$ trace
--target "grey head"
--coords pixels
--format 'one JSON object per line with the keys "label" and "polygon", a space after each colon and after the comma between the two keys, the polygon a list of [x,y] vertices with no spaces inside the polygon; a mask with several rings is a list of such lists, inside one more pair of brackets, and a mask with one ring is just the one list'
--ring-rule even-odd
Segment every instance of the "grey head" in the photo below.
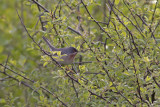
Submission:
{"label": "grey head", "polygon": [[76,48],[72,47],[69,47],[65,48],[60,48],[56,51],[61,51],[62,54],[67,54],[68,55],[73,53],[77,53],[78,51]]}

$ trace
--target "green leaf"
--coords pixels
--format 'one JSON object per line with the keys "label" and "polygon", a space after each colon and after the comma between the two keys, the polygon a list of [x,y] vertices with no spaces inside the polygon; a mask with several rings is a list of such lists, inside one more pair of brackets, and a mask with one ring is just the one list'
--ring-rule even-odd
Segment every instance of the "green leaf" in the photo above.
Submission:
{"label": "green leaf", "polygon": [[27,5],[31,5],[31,2],[27,1],[24,1],[23,4]]}
{"label": "green leaf", "polygon": [[113,85],[112,82],[109,82],[109,86],[112,86]]}
{"label": "green leaf", "polygon": [[4,46],[0,46],[0,53],[2,53],[4,48],[2,47]]}
{"label": "green leaf", "polygon": [[49,62],[45,62],[43,65],[44,68],[48,63]]}
{"label": "green leaf", "polygon": [[152,80],[151,79],[151,77],[147,76],[146,81]]}
{"label": "green leaf", "polygon": [[60,56],[61,56],[61,51],[57,51],[57,55]]}
{"label": "green leaf", "polygon": [[0,98],[0,103],[6,103],[6,100],[2,98],[1,100]]}
{"label": "green leaf", "polygon": [[148,57],[145,57],[143,58],[145,62],[149,62],[150,61]]}
{"label": "green leaf", "polygon": [[10,62],[10,63],[14,65],[18,64],[17,63],[17,61],[12,59],[8,61]]}
{"label": "green leaf", "polygon": [[39,82],[40,81],[38,81],[34,83],[34,85],[37,89],[38,88],[41,86]]}
{"label": "green leaf", "polygon": [[17,80],[22,81],[23,79],[23,77],[21,76],[17,76],[16,79],[19,79]]}
{"label": "green leaf", "polygon": [[131,99],[127,99],[131,102],[132,104],[132,100]]}
{"label": "green leaf", "polygon": [[124,72],[125,75],[129,75],[129,73],[128,72]]}
{"label": "green leaf", "polygon": [[120,0],[115,0],[115,4],[118,5]]}
{"label": "green leaf", "polygon": [[93,18],[89,17],[88,16],[88,20],[91,20]]}

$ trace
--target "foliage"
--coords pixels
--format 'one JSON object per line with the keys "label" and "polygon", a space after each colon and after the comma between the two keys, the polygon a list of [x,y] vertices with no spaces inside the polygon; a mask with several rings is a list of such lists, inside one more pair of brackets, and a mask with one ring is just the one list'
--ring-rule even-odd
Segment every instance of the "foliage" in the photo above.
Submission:
{"label": "foliage", "polygon": [[[154,3],[148,1],[132,0],[37,0],[0,0],[0,29],[1,33],[0,40],[0,94],[0,106],[8,107],[13,106],[20,107],[24,106],[31,107],[36,106],[43,107],[64,106],[79,107],[98,106],[102,107],[107,106],[111,107],[114,106],[156,106],[160,105],[160,63],[160,38],[159,34],[160,30],[159,26],[160,20],[160,2],[158,1]],[[45,52],[49,51],[48,47],[42,39],[42,36],[47,37],[56,48],[71,46],[77,48],[79,52],[75,59],[75,63],[71,65],[59,65],[47,54]]]}

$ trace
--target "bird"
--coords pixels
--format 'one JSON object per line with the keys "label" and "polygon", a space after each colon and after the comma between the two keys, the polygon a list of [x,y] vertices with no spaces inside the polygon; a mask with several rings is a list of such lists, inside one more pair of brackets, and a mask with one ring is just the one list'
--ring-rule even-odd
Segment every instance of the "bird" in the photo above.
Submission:
{"label": "bird", "polygon": [[[55,59],[58,63],[66,65],[72,64],[76,55],[77,55],[78,51],[76,48],[72,47],[59,48],[55,48],[46,37],[42,36],[43,39],[49,47],[51,49],[49,50],[53,52],[60,51],[62,56],[60,59],[62,59],[62,61],[58,61]],[[59,56],[56,54],[52,55],[55,56]]]}

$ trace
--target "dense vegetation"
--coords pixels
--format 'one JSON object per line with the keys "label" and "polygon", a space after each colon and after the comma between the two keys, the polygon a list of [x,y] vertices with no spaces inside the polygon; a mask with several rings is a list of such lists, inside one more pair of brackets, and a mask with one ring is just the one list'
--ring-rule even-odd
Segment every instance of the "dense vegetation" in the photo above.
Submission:
{"label": "dense vegetation", "polygon": [[[54,107],[58,106],[85,107],[95,106],[102,107],[106,106],[110,107],[114,106],[118,107],[141,106],[147,107],[152,106],[158,107],[160,104],[160,29],[160,2],[155,0],[93,0],[1,0],[0,3],[0,83],[0,107],[7,107],[13,106],[18,107]],[[79,52],[76,56],[73,64],[69,65],[60,65],[55,62],[49,54],[45,53],[50,50],[44,41],[43,42],[42,36],[44,36],[50,40],[55,47],[60,48],[71,46],[77,48]]]}

